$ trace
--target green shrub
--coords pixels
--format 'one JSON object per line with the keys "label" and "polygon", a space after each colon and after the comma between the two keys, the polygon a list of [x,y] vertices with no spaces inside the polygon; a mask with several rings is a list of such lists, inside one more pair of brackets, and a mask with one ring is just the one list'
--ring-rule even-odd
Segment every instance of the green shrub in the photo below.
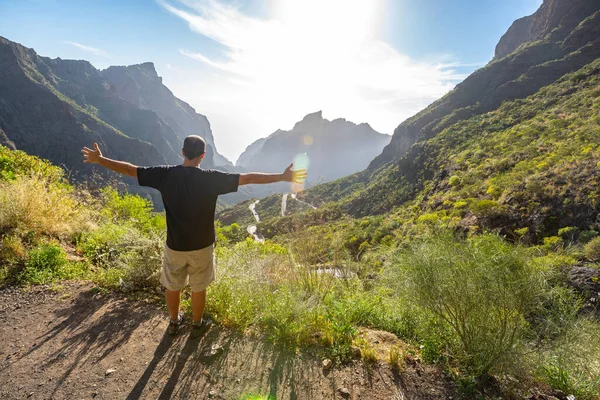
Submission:
{"label": "green shrub", "polygon": [[484,200],[476,200],[471,203],[470,206],[471,211],[476,214],[482,216],[488,216],[493,214],[499,211],[499,204],[495,201],[482,199]]}
{"label": "green shrub", "polygon": [[563,239],[557,236],[549,236],[551,237],[546,237],[543,239],[544,247],[545,247],[549,250],[554,251],[558,251],[562,249],[564,244]]}
{"label": "green shrub", "polygon": [[103,207],[101,211],[102,215],[114,222],[131,224],[133,226],[143,232],[158,231],[163,231],[166,227],[166,221],[163,215],[153,213],[153,207],[152,202],[137,195],[126,194],[121,195],[113,188],[107,187],[102,190]]}
{"label": "green shrub", "polygon": [[397,282],[396,287],[423,309],[432,313],[439,324],[448,326],[452,335],[438,338],[450,351],[450,356],[466,370],[477,376],[485,375],[495,368],[499,368],[517,356],[521,337],[527,324],[524,317],[535,306],[541,287],[541,280],[538,272],[526,263],[524,253],[520,247],[510,245],[495,235],[484,235],[467,239],[457,239],[452,233],[445,232],[416,242],[408,250],[399,252],[394,262],[387,272],[390,284]]}
{"label": "green shrub", "polygon": [[44,284],[53,282],[59,279],[67,279],[76,277],[83,273],[87,268],[85,265],[70,265],[67,261],[66,254],[62,248],[55,244],[44,244],[35,248],[30,252],[29,257],[26,261],[24,268],[19,277],[21,282],[33,284]]}
{"label": "green shrub", "polygon": [[567,241],[571,241],[571,242],[575,240],[579,230],[577,227],[565,227],[558,230],[558,236]]}
{"label": "green shrub", "polygon": [[453,187],[455,187],[460,186],[461,182],[461,180],[459,176],[454,175],[449,178],[449,185]]}
{"label": "green shrub", "polygon": [[585,245],[584,250],[585,255],[589,260],[594,261],[600,261],[600,237],[596,237],[590,241]]}
{"label": "green shrub", "polygon": [[534,360],[539,365],[538,375],[551,386],[568,394],[574,395],[578,399],[591,400],[600,397],[600,326],[597,321],[584,318],[570,325],[568,331],[548,349],[544,351],[541,360]]}

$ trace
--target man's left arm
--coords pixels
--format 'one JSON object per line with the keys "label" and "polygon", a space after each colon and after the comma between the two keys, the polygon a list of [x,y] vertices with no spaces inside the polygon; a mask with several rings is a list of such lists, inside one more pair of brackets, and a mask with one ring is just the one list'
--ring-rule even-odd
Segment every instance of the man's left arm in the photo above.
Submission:
{"label": "man's left arm", "polygon": [[138,167],[132,164],[125,162],[111,159],[103,156],[99,147],[97,143],[94,143],[94,150],[93,150],[85,146],[82,150],[84,157],[84,162],[98,164],[115,172],[132,177],[137,178],[137,171]]}
{"label": "man's left arm", "polygon": [[240,173],[238,186],[249,184],[266,184],[280,182],[287,182],[302,183],[306,178],[307,174],[305,169],[293,171],[293,162],[282,174],[270,173]]}

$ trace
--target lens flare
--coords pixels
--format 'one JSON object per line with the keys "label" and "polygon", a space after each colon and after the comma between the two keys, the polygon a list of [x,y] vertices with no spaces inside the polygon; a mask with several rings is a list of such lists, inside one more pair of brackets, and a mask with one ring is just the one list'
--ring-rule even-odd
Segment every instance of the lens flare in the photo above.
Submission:
{"label": "lens flare", "polygon": [[306,135],[302,137],[304,144],[308,146],[312,145],[314,140],[312,136],[308,135]]}
{"label": "lens flare", "polygon": [[[295,156],[293,161],[294,163],[294,170],[298,170],[303,169],[308,170],[310,163],[310,159],[306,153],[300,153]],[[292,193],[298,193],[304,190],[304,185],[305,181],[304,180],[300,183],[291,183],[291,189]]]}
{"label": "lens flare", "polygon": [[298,193],[302,192],[304,189],[304,184],[302,183],[297,183],[293,182],[292,184],[291,182],[290,188],[291,192],[295,194]]}
{"label": "lens flare", "polygon": [[294,163],[294,170],[304,169],[308,169],[310,165],[310,163],[309,156],[305,153],[300,153],[295,156],[293,161]]}

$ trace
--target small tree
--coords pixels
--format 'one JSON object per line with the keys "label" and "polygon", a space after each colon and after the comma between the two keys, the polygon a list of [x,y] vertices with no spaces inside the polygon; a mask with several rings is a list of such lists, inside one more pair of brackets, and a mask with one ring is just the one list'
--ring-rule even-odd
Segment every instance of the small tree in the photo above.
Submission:
{"label": "small tree", "polygon": [[484,235],[467,239],[456,238],[452,233],[444,232],[420,241],[407,250],[399,253],[389,271],[389,276],[394,278],[399,290],[418,306],[431,312],[440,323],[449,326],[452,336],[439,338],[449,349],[451,358],[457,361],[470,374],[477,376],[487,375],[494,367],[514,358],[522,331],[526,324],[524,316],[534,305],[541,281],[537,272],[527,264],[520,247],[511,245],[495,235]]}

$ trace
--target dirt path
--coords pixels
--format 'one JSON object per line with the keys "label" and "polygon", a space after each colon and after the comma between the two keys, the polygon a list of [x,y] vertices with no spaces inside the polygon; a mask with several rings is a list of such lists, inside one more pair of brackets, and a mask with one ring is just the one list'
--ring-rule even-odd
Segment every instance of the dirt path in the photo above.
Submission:
{"label": "dirt path", "polygon": [[[64,285],[62,291],[54,292],[42,289],[0,289],[0,398],[5,399],[225,399],[239,399],[248,394],[271,395],[270,399],[446,399],[451,397],[451,387],[436,369],[415,363],[398,376],[383,363],[369,369],[357,361],[324,373],[319,359],[289,353],[261,340],[245,337],[214,325],[202,338],[192,339],[186,331],[173,338],[166,335],[167,313],[155,305],[114,294],[101,294],[90,285],[71,283]],[[348,389],[349,395],[344,395],[340,388]]]}

